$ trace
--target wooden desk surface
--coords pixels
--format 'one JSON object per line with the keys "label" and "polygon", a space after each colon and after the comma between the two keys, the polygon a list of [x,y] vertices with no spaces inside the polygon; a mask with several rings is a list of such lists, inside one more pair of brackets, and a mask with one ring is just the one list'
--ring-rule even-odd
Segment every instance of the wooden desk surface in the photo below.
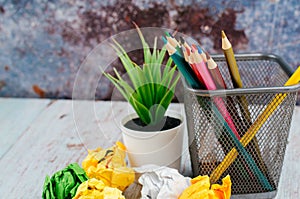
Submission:
{"label": "wooden desk surface", "polygon": [[[100,146],[104,148],[111,146],[118,140],[122,140],[118,122],[132,110],[126,102],[83,101],[36,99],[26,99],[0,98],[0,198],[41,198],[43,184],[46,174],[51,175],[58,170],[63,168],[70,163],[76,162],[80,164],[87,154],[87,149],[93,149]],[[277,199],[300,198],[300,119],[300,107],[296,107],[293,118],[288,145],[279,185]],[[185,136],[184,144],[185,148],[182,163],[182,173],[185,175],[190,175],[191,171],[187,146],[187,136]],[[183,111],[183,106],[178,104],[171,104],[171,110]]]}

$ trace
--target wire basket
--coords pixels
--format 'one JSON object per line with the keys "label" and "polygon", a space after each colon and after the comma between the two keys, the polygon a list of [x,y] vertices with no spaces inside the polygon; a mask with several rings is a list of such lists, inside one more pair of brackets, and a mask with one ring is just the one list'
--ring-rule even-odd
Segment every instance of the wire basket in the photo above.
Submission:
{"label": "wire basket", "polygon": [[[236,58],[244,88],[240,89],[231,89],[233,87],[225,58],[222,56],[213,56],[218,65],[228,89],[211,91],[205,90],[196,90],[188,87],[184,81],[184,102],[187,120],[189,139],[189,148],[191,159],[193,176],[206,175],[212,176],[216,174],[220,177],[215,178],[215,183],[222,183],[220,180],[229,174],[232,182],[232,198],[239,198],[242,196],[246,198],[272,198],[276,196],[281,171],[292,117],[296,101],[297,93],[300,89],[300,84],[282,87],[292,73],[291,68],[280,58],[274,55],[252,54],[238,54]],[[226,161],[226,156],[232,149],[237,147],[228,134],[228,130],[224,126],[224,121],[220,120],[216,114],[214,107],[218,102],[218,100],[222,100],[234,123],[238,132],[242,140],[244,135],[253,131],[252,127],[256,125],[259,119],[264,119],[260,126],[256,128],[254,138],[243,148],[253,158],[254,162],[270,185],[272,189],[264,187],[258,177],[251,170],[240,150],[237,150],[237,158],[225,167],[222,163]],[[249,119],[245,117],[245,104],[247,106]],[[267,109],[269,104],[273,101],[273,106],[270,105],[272,112]],[[262,116],[266,113],[267,117]]]}

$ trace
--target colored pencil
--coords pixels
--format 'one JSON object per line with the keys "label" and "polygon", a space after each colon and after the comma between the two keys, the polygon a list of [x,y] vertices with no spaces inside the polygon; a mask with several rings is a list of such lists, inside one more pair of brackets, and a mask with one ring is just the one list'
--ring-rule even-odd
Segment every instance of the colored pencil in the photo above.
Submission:
{"label": "colored pencil", "polygon": [[169,33],[170,34],[166,34],[166,38],[169,43],[174,47],[175,47],[176,50],[178,54],[182,55],[182,51],[180,46],[177,40]]}
{"label": "colored pencil", "polygon": [[201,45],[195,45],[196,49],[197,47],[198,52],[202,57],[205,63],[206,62],[207,64],[207,57],[206,52],[199,46]]}
{"label": "colored pencil", "polygon": [[[250,167],[264,187],[269,190],[271,188],[272,188],[268,181],[257,166],[252,157],[248,153],[242,146],[239,141],[240,138],[230,116],[229,112],[227,111],[224,103],[221,98],[217,97],[213,99],[216,105],[212,104],[213,110],[221,122],[224,123],[234,144],[238,149],[241,154]],[[195,65],[201,76],[204,82],[207,89],[210,90],[215,90],[217,89],[214,83],[206,66],[204,61],[198,52],[198,50],[192,49],[190,56],[192,62],[191,65]],[[166,45],[169,53],[171,57],[176,54],[176,49],[171,44],[167,43]],[[189,46],[184,44],[187,51]],[[185,56],[188,57],[188,55]]]}
{"label": "colored pencil", "polygon": [[[264,111],[260,114],[256,120],[247,131],[240,141],[243,146],[246,147],[249,143],[255,136],[256,134],[262,126],[264,124],[277,108],[284,100],[287,95],[287,93],[279,93],[274,97],[272,101],[268,104]],[[214,183],[218,181],[218,180],[224,172],[234,161],[237,158],[238,154],[237,150],[234,147],[225,157],[221,163],[218,166],[212,173],[210,177],[212,183]],[[296,84],[300,82],[300,65],[298,68],[288,80],[285,84],[285,86],[290,86]]]}
{"label": "colored pencil", "polygon": [[222,37],[222,47],[225,57],[227,64],[229,68],[229,71],[231,75],[233,84],[235,88],[242,88],[243,86],[241,79],[236,61],[233,50],[232,46],[226,35],[224,31],[222,29],[221,33]]}
{"label": "colored pencil", "polygon": [[[226,155],[234,146],[234,144],[235,143],[231,142],[230,136],[228,136],[227,130],[223,125],[223,129],[221,133],[217,132],[216,131],[217,137],[217,138],[223,149]],[[186,59],[185,59],[191,66],[198,78],[202,83],[204,86],[205,84],[197,68],[197,66],[195,63],[194,56],[188,56],[186,51],[190,49],[189,48],[187,49],[183,48]],[[246,164],[238,159],[236,163],[236,164],[235,168],[240,170],[239,171],[246,177],[250,176],[247,174],[249,173],[253,178],[253,176],[251,172]],[[201,104],[203,104],[203,100],[198,96],[198,102]],[[197,49],[193,44],[191,48],[193,51],[197,51]],[[209,103],[208,107],[214,106],[215,108],[215,105],[210,103],[211,102],[206,102]],[[245,170],[243,169],[242,165],[242,162],[245,164]],[[222,117],[221,113],[218,110],[218,116]],[[201,106],[204,107],[204,111],[207,111],[205,107],[205,105]],[[205,112],[208,115],[210,115],[210,112]],[[212,118],[207,118],[208,121],[212,120],[210,119]],[[248,171],[248,173],[246,172],[245,171]],[[234,111],[236,110],[234,109],[233,109]],[[238,113],[234,114],[237,115],[237,114]],[[212,125],[215,126],[215,124]],[[217,100],[219,99],[214,99]]]}
{"label": "colored pencil", "polygon": [[[209,90],[216,90],[217,88],[204,62],[204,61],[198,52],[198,49],[193,48],[193,52],[191,52],[192,49],[182,37],[180,38],[181,42],[185,49],[184,52],[185,60],[190,63],[191,67],[195,72],[196,76],[198,76],[199,81],[204,83],[205,87]],[[225,104],[221,98],[214,98],[216,105],[219,109],[225,120],[232,129],[232,130],[237,138],[238,139],[240,139],[240,137],[229,113],[226,108]],[[170,43],[166,43],[166,46],[170,46],[174,49],[173,50],[169,50],[169,55],[172,57],[173,54],[176,54],[176,49]],[[189,59],[193,59],[192,64]],[[171,47],[167,47],[168,50]]]}
{"label": "colored pencil", "polygon": [[183,57],[176,53],[177,52],[176,48],[167,42],[165,45],[170,57],[171,57],[177,67],[183,76],[186,80],[189,86],[196,89],[202,88],[201,84],[193,72],[191,68],[188,64],[184,59]]}
{"label": "colored pencil", "polygon": [[[210,55],[206,52],[205,52],[207,59],[207,66],[212,77],[217,87],[217,89],[226,89],[227,87],[221,73],[217,64]],[[229,96],[225,99],[227,100],[226,106],[231,113],[233,121],[238,130],[243,128],[244,127],[241,118],[240,118],[237,110],[235,104],[233,97]],[[220,137],[223,137],[219,141],[222,146],[224,153],[226,154],[234,147],[233,144],[231,144],[227,143],[228,137],[226,130],[226,129],[223,128],[221,132]],[[239,161],[239,159],[236,160]],[[233,167],[236,168],[236,166]]]}
{"label": "colored pencil", "polygon": [[[186,62],[189,63],[190,66],[195,74],[199,81],[199,83],[200,81],[202,85],[205,85],[203,80],[199,72],[194,64],[192,64],[191,57],[189,57],[190,53],[191,53],[189,49],[189,48],[184,47],[182,48],[184,57]],[[205,88],[205,86],[202,87]]]}
{"label": "colored pencil", "polygon": [[[195,51],[191,53],[191,55],[195,63],[190,63],[195,65],[203,80],[205,85],[208,90],[216,90],[217,88],[206,66],[204,61],[200,55],[199,56],[198,51]],[[217,97],[215,98],[213,98],[215,103],[225,120],[228,124],[239,141],[240,137],[237,130],[229,113],[222,99],[223,98]]]}
{"label": "colored pencil", "polygon": [[228,126],[228,124],[224,119],[218,109],[214,106],[212,106],[213,112],[216,116],[220,123],[223,123],[225,127],[229,133],[230,137],[233,142],[235,146],[235,148],[232,148],[236,151],[241,155],[248,164],[247,164],[254,173],[263,187],[267,190],[269,191],[273,190],[272,186],[269,182],[268,180],[263,173],[259,168],[252,157],[251,156],[246,150],[239,140],[236,137],[233,133],[231,127]]}
{"label": "colored pencil", "polygon": [[[198,78],[199,81],[209,90],[216,90],[216,87],[208,71],[204,62],[197,49],[189,46],[189,45],[182,37],[181,39],[181,43],[186,62],[190,65],[193,70]],[[214,103],[213,106],[217,106],[220,111],[218,111],[220,117],[224,117],[226,122],[229,123],[230,128],[232,128],[232,132],[236,135],[237,142],[240,138],[230,116],[229,112],[227,110],[222,98],[214,98],[215,105]],[[250,172],[246,164],[245,165],[246,170],[248,170],[249,174],[252,176],[251,170]]]}
{"label": "colored pencil", "polygon": [[[239,71],[234,54],[232,46],[226,35],[224,31],[222,29],[221,33],[222,37],[222,47],[226,60],[229,70],[234,88],[243,88],[243,84],[241,79]],[[242,111],[246,114],[243,114],[245,118],[248,123],[251,123],[251,115],[248,109],[248,103],[245,97],[243,95],[240,99]]]}
{"label": "colored pencil", "polygon": [[[222,47],[226,60],[232,80],[232,81],[234,88],[243,88],[243,84],[240,75],[237,63],[234,54],[232,46],[224,31],[222,29],[221,33],[222,39]],[[248,128],[252,125],[251,116],[250,112],[248,108],[248,104],[247,100],[245,96],[237,96],[238,101],[238,105],[240,108],[242,114],[241,115],[243,119],[244,120],[240,120],[246,125],[244,127]],[[267,169],[261,155],[258,143],[256,136],[248,147],[254,150],[250,150],[252,154],[257,156],[258,163],[261,167],[262,170],[266,172],[268,170]],[[242,135],[241,136],[245,134],[242,132],[238,132]],[[242,127],[241,130],[243,129]]]}
{"label": "colored pencil", "polygon": [[[216,90],[217,88],[215,84],[214,85],[214,81],[211,77],[210,74],[205,65],[204,61],[202,60],[202,56],[199,56],[198,51],[197,51],[192,54],[196,57],[194,59],[196,63],[196,66],[202,77],[206,85],[208,90]],[[227,109],[222,99],[223,98],[216,98],[218,97],[214,98],[213,99],[220,112],[238,140],[240,140],[240,137],[230,114],[227,110]],[[254,170],[258,176],[262,181],[266,182],[266,181],[265,177],[261,177],[261,174],[256,172],[261,172],[255,167],[256,169]],[[222,81],[222,77],[220,73],[219,70],[215,70],[215,72],[218,71],[219,73],[215,73],[219,75],[218,79],[220,78]],[[253,167],[253,162],[250,162],[252,165]],[[225,84],[223,80],[223,87],[224,85]],[[251,155],[256,155],[255,153]],[[245,154],[246,156],[249,154]],[[268,185],[265,186],[268,187]]]}
{"label": "colored pencil", "polygon": [[183,49],[183,46],[186,50],[186,51],[190,57],[191,48],[188,43],[187,43],[183,37],[180,37],[180,43]]}
{"label": "colored pencil", "polygon": [[190,50],[187,48],[183,46],[182,49],[185,61],[188,63],[189,61]]}
{"label": "colored pencil", "polygon": [[[230,74],[232,79],[232,81],[234,88],[243,88],[243,84],[241,79],[239,71],[234,54],[232,46],[226,35],[224,31],[222,30],[221,34],[222,36],[222,47],[229,69]],[[251,115],[248,109],[248,103],[245,97],[244,96],[240,99],[245,118],[247,122],[251,123]]]}
{"label": "colored pencil", "polygon": [[226,85],[219,69],[215,61],[210,56],[207,52],[206,54],[207,60],[207,66],[213,79],[216,84],[216,87],[219,89],[226,89]]}
{"label": "colored pencil", "polygon": [[[210,55],[206,52],[207,62],[207,66],[214,81],[215,82],[218,89],[226,89],[227,87],[219,69],[219,68],[217,65],[217,64]],[[234,123],[237,128],[238,131],[243,129],[245,125],[244,122],[244,120],[240,118],[236,107],[235,104],[233,97],[229,96],[227,98],[228,102],[227,105],[232,114],[230,114],[236,117],[232,117]],[[239,134],[241,134],[240,131]]]}
{"label": "colored pencil", "polygon": [[[222,98],[218,97],[214,97],[213,100],[216,106],[212,106],[213,110],[213,111],[221,123],[223,123],[228,132],[231,139],[237,149],[247,163],[251,170],[255,174],[262,185],[262,186],[268,190],[272,190],[272,186],[270,184],[267,179],[258,167],[253,159],[241,144],[239,140],[240,138],[229,113],[227,110]],[[192,60],[195,62],[196,67],[201,75],[202,78],[208,90],[215,90],[217,89],[213,80],[211,77],[209,72],[206,66],[204,61],[198,52],[198,51],[193,50],[191,53]]]}

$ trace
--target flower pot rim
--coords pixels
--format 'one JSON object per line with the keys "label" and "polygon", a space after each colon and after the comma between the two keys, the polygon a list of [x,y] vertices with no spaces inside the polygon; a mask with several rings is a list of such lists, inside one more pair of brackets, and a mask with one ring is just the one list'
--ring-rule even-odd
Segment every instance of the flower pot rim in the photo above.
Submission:
{"label": "flower pot rim", "polygon": [[170,129],[158,131],[145,131],[135,130],[125,127],[124,124],[129,121],[133,119],[138,118],[138,117],[137,113],[132,113],[128,114],[124,117],[121,119],[120,123],[121,129],[126,129],[126,132],[122,131],[122,133],[126,133],[131,132],[137,134],[144,134],[146,135],[157,134],[171,132],[175,129],[178,128],[178,129],[182,127],[184,124],[184,117],[179,113],[175,111],[167,111],[166,114],[166,116],[169,116],[174,117],[180,120],[181,121],[179,125],[174,127]]}

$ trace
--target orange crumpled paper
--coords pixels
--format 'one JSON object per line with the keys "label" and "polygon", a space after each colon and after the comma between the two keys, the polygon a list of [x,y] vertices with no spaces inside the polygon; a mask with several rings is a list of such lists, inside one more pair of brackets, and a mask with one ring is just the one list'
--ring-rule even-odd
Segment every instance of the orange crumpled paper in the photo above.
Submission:
{"label": "orange crumpled paper", "polygon": [[125,155],[126,157],[126,147],[120,142],[116,142],[116,145],[106,149],[101,149],[100,147],[94,150],[88,150],[88,156],[82,161],[82,166],[86,173],[89,178],[95,178],[101,180],[104,184],[108,186],[117,188],[123,191],[132,183],[134,182],[135,177],[134,170],[126,166]]}
{"label": "orange crumpled paper", "polygon": [[92,178],[88,180],[82,183],[81,183],[76,192],[76,195],[72,198],[75,199],[89,199],[93,198],[102,199],[125,199],[125,198],[122,194],[122,193],[119,189],[106,186],[101,180],[98,180],[94,178]]}
{"label": "orange crumpled paper", "polygon": [[231,183],[230,176],[228,175],[224,178],[222,180],[222,185],[217,184],[213,184],[210,188],[210,180],[208,176],[207,175],[205,176],[199,176],[191,180],[191,186],[185,189],[179,198],[180,199],[200,199],[198,198],[205,199],[230,199],[231,193]]}

